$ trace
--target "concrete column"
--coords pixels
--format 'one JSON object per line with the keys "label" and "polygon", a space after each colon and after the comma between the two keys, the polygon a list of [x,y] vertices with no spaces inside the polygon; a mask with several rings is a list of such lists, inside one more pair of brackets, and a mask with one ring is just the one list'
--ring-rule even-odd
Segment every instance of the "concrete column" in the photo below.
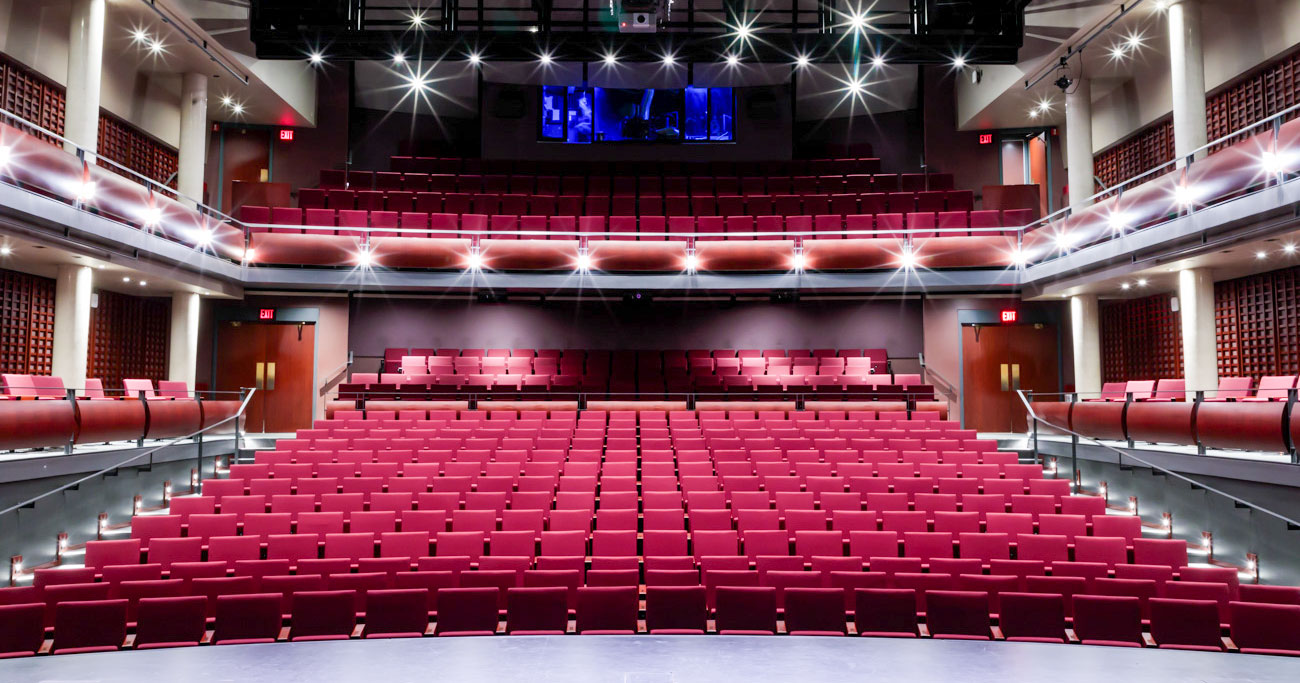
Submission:
{"label": "concrete column", "polygon": [[61,265],[58,270],[56,282],[52,375],[62,378],[66,387],[80,389],[84,388],[87,374],[92,291],[92,270],[89,266],[71,265]]}
{"label": "concrete column", "polygon": [[188,292],[174,292],[172,297],[168,379],[174,381],[183,381],[192,389],[195,383],[198,339],[200,300],[199,294]]}
{"label": "concrete column", "polygon": [[1172,102],[1176,157],[1181,160],[1193,150],[1203,146],[1208,142],[1205,102],[1206,94],[1201,34],[1201,16],[1199,0],[1176,0],[1167,8],[1171,68]]}
{"label": "concrete column", "polygon": [[1185,384],[1191,398],[1193,390],[1213,390],[1218,384],[1214,289],[1214,283],[1210,272],[1205,269],[1180,270],[1178,281],[1178,292],[1181,323]]}
{"label": "concrete column", "polygon": [[186,73],[183,77],[182,87],[177,188],[180,194],[199,202],[203,201],[204,170],[208,143],[207,111],[208,107],[208,76],[200,73]]}
{"label": "concrete column", "polygon": [[[106,5],[106,0],[72,0],[65,113],[65,137],[93,153],[97,148]],[[93,156],[88,158],[93,164]]]}
{"label": "concrete column", "polygon": [[1092,148],[1092,121],[1090,80],[1080,77],[1073,86],[1074,90],[1066,95],[1066,112],[1067,180],[1069,188],[1069,203],[1072,208],[1083,208],[1092,202],[1088,199],[1094,194],[1094,162]]}
{"label": "concrete column", "polygon": [[1102,387],[1099,318],[1099,309],[1097,296],[1093,294],[1082,294],[1071,297],[1070,302],[1072,345],[1076,391],[1080,392],[1080,398],[1097,398]]}

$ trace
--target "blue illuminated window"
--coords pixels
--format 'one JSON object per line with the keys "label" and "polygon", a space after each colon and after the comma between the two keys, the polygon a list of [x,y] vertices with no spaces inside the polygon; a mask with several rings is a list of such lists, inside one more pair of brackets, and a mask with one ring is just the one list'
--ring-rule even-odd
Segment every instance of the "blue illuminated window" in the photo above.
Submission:
{"label": "blue illuminated window", "polygon": [[734,96],[731,88],[639,89],[590,88],[558,86],[543,86],[542,93],[540,136],[543,140],[582,144],[596,142],[701,142],[734,140]]}

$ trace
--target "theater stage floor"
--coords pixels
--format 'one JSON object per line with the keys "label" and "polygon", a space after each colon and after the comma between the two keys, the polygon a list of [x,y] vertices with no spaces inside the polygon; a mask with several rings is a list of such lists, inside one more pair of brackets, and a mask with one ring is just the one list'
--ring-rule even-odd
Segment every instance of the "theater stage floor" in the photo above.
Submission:
{"label": "theater stage floor", "polygon": [[550,637],[509,636],[252,645],[57,656],[0,661],[0,680],[21,683],[41,681],[241,681],[258,682],[319,681],[365,683],[528,681],[644,683],[822,681],[907,681],[911,683],[965,681],[1023,681],[1065,683],[1141,679],[1146,683],[1245,681],[1259,683],[1300,681],[1300,658],[1065,645],[859,638],[693,636],[568,636]]}

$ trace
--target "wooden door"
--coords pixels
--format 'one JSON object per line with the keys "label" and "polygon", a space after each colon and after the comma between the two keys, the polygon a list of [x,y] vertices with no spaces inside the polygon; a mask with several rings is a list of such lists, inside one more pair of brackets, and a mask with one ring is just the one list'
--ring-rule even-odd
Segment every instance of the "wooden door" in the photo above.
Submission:
{"label": "wooden door", "polygon": [[216,388],[233,391],[248,387],[258,388],[246,413],[246,431],[250,433],[284,433],[311,426],[314,376],[314,324],[260,323],[241,321],[225,321],[219,328],[217,341]]}
{"label": "wooden door", "polygon": [[1059,383],[1056,327],[1050,325],[962,326],[964,416],[966,428],[986,432],[1024,432],[1027,428],[1027,413],[1015,390],[1059,391]]}
{"label": "wooden door", "polygon": [[[214,386],[220,391],[236,391],[257,386],[256,368],[258,363],[264,362],[265,350],[266,326],[238,321],[224,321],[219,324],[217,339]],[[264,396],[258,391],[250,401],[245,414],[245,430],[254,433],[262,433],[264,418]]]}
{"label": "wooden door", "polygon": [[266,410],[264,432],[283,433],[311,427],[314,376],[314,324],[267,324],[266,350],[265,391]]}

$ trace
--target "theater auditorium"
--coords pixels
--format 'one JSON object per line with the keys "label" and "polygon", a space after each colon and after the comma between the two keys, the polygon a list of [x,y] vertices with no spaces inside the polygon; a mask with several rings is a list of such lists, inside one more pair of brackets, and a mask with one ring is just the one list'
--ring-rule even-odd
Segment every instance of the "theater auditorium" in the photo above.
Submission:
{"label": "theater auditorium", "polygon": [[0,680],[521,681],[656,683],[894,680],[1078,681],[1139,676],[1150,682],[1300,681],[1300,0],[0,0]]}

